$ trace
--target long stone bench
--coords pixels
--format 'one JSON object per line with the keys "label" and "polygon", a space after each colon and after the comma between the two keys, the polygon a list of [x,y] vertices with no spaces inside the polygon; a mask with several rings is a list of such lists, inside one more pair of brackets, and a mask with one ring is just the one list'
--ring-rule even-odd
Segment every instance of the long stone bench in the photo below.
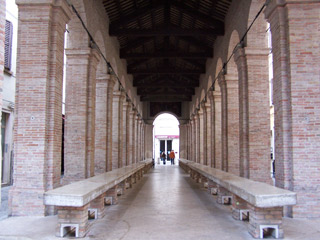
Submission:
{"label": "long stone bench", "polygon": [[44,195],[44,204],[47,205],[56,206],[58,213],[58,224],[56,234],[59,237],[63,237],[70,232],[74,232],[75,237],[84,237],[88,231],[90,226],[90,218],[94,219],[103,217],[106,203],[117,204],[118,199],[118,195],[123,194],[125,190],[142,178],[144,172],[148,171],[152,166],[152,159],[148,159],[122,168],[117,169],[86,179],[76,182],[48,191]]}
{"label": "long stone bench", "polygon": [[183,159],[179,159],[179,164],[185,171],[189,173],[192,178],[201,183],[204,182],[208,188],[208,191],[212,194],[217,195],[217,202],[221,204],[232,203],[232,217],[238,220],[243,220],[245,216],[249,222],[249,233],[255,238],[263,238],[267,235],[271,235],[277,238],[283,238],[282,218],[283,216],[283,206],[296,205],[296,193],[269,185],[265,183],[258,182],[244,178],[188,160]]}

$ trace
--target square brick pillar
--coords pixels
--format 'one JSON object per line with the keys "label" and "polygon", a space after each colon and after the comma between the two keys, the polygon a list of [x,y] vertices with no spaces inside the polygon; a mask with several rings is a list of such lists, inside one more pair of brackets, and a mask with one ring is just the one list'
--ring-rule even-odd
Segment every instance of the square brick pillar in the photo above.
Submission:
{"label": "square brick pillar", "polygon": [[221,72],[218,77],[218,81],[221,91],[221,170],[226,171],[228,171],[228,135],[227,137],[228,131],[228,108],[227,104],[228,100],[227,95],[227,89],[225,77]]}
{"label": "square brick pillar", "polygon": [[193,116],[191,116],[190,127],[190,139],[189,143],[190,153],[190,158],[188,160],[194,161],[194,144],[195,146],[194,141],[194,123]]}
{"label": "square brick pillar", "polygon": [[70,18],[71,11],[65,1],[56,1],[18,0],[16,2],[19,8],[19,19],[17,67],[17,75],[15,113],[15,161],[13,173],[14,183],[10,191],[9,204],[12,215],[39,215],[52,214],[54,210],[43,205],[43,193],[60,185],[61,169],[61,154],[62,118],[61,114],[62,102],[63,57],[64,49],[64,34],[66,25]]}
{"label": "square brick pillar", "polygon": [[213,131],[212,126],[213,126],[212,121],[212,108],[210,102],[210,100],[206,100],[208,101],[204,104],[205,120],[205,128],[204,130],[206,134],[205,141],[205,145],[204,149],[205,153],[205,165],[212,167],[213,167],[213,161],[214,163],[212,156],[213,150],[212,143],[213,139],[212,135]]}
{"label": "square brick pillar", "polygon": [[65,134],[65,169],[64,182],[69,183],[90,177],[94,175],[95,120],[96,86],[96,69],[100,57],[97,50],[88,48],[86,49],[66,49],[67,62],[66,83],[66,103]]}
{"label": "square brick pillar", "polygon": [[95,174],[98,174],[106,172],[107,164],[106,160],[107,152],[107,146],[106,142],[107,136],[107,92],[108,86],[110,79],[110,75],[108,75],[103,78],[97,78],[96,83],[96,124],[95,135]]}
{"label": "square brick pillar", "polygon": [[107,161],[107,171],[111,171],[112,169],[112,147],[113,149],[112,142],[112,138],[113,120],[112,122],[113,114],[113,97],[114,87],[117,81],[116,75],[114,74],[110,74],[110,81],[108,85],[107,92],[107,137],[106,141],[107,147],[107,153],[106,157]]}
{"label": "square brick pillar", "polygon": [[128,145],[128,161],[129,165],[133,164],[134,162],[134,127],[133,129],[134,124],[134,120],[135,112],[133,111],[132,104],[131,105],[129,108],[128,115],[129,113],[129,118],[128,125],[127,129],[129,134],[128,135],[129,138],[127,139],[129,140]]}
{"label": "square brick pillar", "polygon": [[85,237],[89,229],[88,216],[88,208],[89,204],[84,205],[86,206],[80,207],[57,207],[58,213],[58,224],[56,230],[56,236],[59,237],[64,237],[62,236],[72,229],[69,228],[77,228],[76,232],[78,233],[74,234],[78,237]]}
{"label": "square brick pillar", "polygon": [[138,158],[139,144],[139,138],[138,140],[139,136],[138,134],[139,126],[139,116],[136,114],[138,114],[137,110],[135,110],[134,123],[134,128],[133,126],[134,132],[134,138],[133,145],[134,145],[133,149],[134,149],[133,153],[134,159],[134,163],[136,163],[140,160]]}
{"label": "square brick pillar", "polygon": [[[146,127],[144,135],[145,141],[145,154],[146,158],[152,158],[153,154],[153,144],[152,146],[153,140],[153,125],[151,124],[146,124]],[[158,156],[156,154],[155,159],[156,162],[158,157]]]}
{"label": "square brick pillar", "polygon": [[206,143],[205,139],[206,137],[205,120],[206,116],[203,108],[203,104],[200,104],[200,109],[198,113],[199,117],[199,154],[199,163],[203,165],[205,164],[205,151]]}
{"label": "square brick pillar", "polygon": [[320,175],[319,171],[320,165],[319,157],[320,153],[320,130],[319,125],[320,103],[319,99],[320,93],[319,83],[320,47],[316,39],[320,39],[319,24],[320,1],[281,1],[271,0],[265,11],[265,15],[270,25],[272,36],[273,62],[273,86],[275,121],[275,168],[276,186],[297,192],[297,205],[286,208],[285,216],[302,217],[320,217],[320,205],[319,201],[320,195]]}
{"label": "square brick pillar", "polygon": [[269,92],[268,69],[268,49],[258,49],[248,48],[244,49],[240,44],[235,52],[234,58],[238,68],[239,78],[239,105],[240,140],[240,176],[262,182],[271,183],[270,172],[270,139],[266,137],[270,132],[270,108],[268,99],[261,97],[264,96],[268,96]]}
{"label": "square brick pillar", "polygon": [[180,124],[179,127],[179,154],[180,158],[185,159],[187,159],[186,154],[187,142],[186,144],[187,136],[187,126],[184,124]]}
{"label": "square brick pillar", "polygon": [[[5,39],[5,25],[6,5],[6,1],[4,0],[0,0],[0,90],[1,88],[0,95],[0,107],[2,110],[2,98],[3,100],[2,92],[4,76],[4,59]],[[0,179],[2,179],[1,175],[2,173],[2,164],[0,164]],[[0,200],[1,198],[1,183],[0,185]],[[0,132],[0,136],[1,138],[1,134]],[[0,202],[1,204],[1,199]],[[1,153],[1,149],[0,151]]]}
{"label": "square brick pillar", "polygon": [[122,130],[123,132],[122,123],[123,115],[122,106],[123,96],[121,92],[122,91],[114,91],[113,94],[113,100],[112,107],[113,105],[112,116],[112,165],[112,169],[116,169],[121,167],[122,165],[122,139],[123,135]]}
{"label": "square brick pillar", "polygon": [[227,157],[228,165],[227,171],[238,176],[240,175],[240,171],[239,140],[239,94],[238,79],[233,76],[225,75],[225,78],[227,90],[227,107],[228,115],[227,125],[228,151]]}
{"label": "square brick pillar", "polygon": [[122,122],[122,126],[123,130],[122,135],[122,145],[121,149],[122,153],[122,166],[126,166],[129,165],[128,158],[128,134],[129,134],[127,125],[128,119],[128,108],[129,104],[126,100],[125,96],[124,95],[124,100],[122,104],[122,113],[123,117]]}
{"label": "square brick pillar", "polygon": [[222,127],[221,120],[221,115],[222,117],[221,110],[221,92],[215,91],[213,93],[213,100],[212,107],[215,108],[211,111],[213,111],[214,125],[213,124],[214,131],[213,135],[214,149],[214,153],[212,156],[214,159],[214,167],[222,170],[222,147],[221,140],[222,134],[221,125]]}
{"label": "square brick pillar", "polygon": [[196,156],[195,161],[198,163],[200,163],[201,156],[200,149],[200,138],[201,140],[200,133],[200,126],[201,128],[200,121],[200,114],[202,119],[203,115],[203,113],[199,111],[201,110],[199,109],[196,114],[195,118],[196,122],[195,120],[196,128]]}

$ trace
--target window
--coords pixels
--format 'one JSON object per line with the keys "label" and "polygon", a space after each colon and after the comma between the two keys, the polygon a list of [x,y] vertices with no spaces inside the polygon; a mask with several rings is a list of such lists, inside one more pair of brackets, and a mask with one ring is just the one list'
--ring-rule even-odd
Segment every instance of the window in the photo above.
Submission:
{"label": "window", "polygon": [[12,40],[13,30],[13,26],[11,22],[6,20],[5,29],[5,63],[4,65],[5,69],[9,70],[11,69],[11,65],[12,47]]}

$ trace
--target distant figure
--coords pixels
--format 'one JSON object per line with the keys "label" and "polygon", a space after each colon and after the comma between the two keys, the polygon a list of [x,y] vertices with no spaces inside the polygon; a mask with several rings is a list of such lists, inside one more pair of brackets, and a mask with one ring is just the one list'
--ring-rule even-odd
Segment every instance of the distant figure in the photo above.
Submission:
{"label": "distant figure", "polygon": [[166,155],[163,151],[161,155],[161,161],[162,159],[164,166],[166,163]]}
{"label": "distant figure", "polygon": [[169,156],[169,157],[171,161],[171,165],[174,165],[175,154],[173,150],[172,149],[170,153]]}

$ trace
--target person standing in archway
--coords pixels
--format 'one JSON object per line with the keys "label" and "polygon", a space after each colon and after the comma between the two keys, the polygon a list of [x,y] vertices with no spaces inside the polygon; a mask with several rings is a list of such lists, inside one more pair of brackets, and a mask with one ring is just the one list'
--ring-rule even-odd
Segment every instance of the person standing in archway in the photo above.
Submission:
{"label": "person standing in archway", "polygon": [[162,152],[161,157],[161,161],[162,159],[164,166],[166,163],[166,156],[165,152]]}
{"label": "person standing in archway", "polygon": [[170,153],[169,156],[169,157],[171,161],[171,165],[174,165],[175,154],[173,150],[172,149]]}

